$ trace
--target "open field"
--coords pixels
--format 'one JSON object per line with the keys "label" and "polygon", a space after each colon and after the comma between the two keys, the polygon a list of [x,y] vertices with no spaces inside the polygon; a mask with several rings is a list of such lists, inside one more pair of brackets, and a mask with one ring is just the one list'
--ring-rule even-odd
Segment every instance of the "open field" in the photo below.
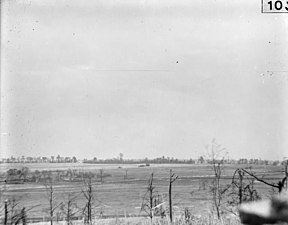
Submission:
{"label": "open field", "polygon": [[[61,168],[63,170],[70,168],[79,169],[98,174],[101,167],[105,174],[112,175],[109,177],[105,177],[101,184],[98,179],[93,180],[93,184],[95,199],[94,205],[97,217],[120,217],[137,217],[144,214],[140,212],[142,199],[146,191],[147,182],[152,172],[154,173],[156,189],[164,201],[166,203],[168,202],[169,169],[171,169],[180,178],[173,185],[173,199],[174,211],[176,215],[182,215],[186,207],[194,215],[206,215],[212,212],[210,185],[212,180],[213,172],[210,165],[159,164],[141,168],[136,165],[110,165],[88,164],[66,164],[62,165],[56,164],[6,164],[1,166],[2,172],[9,168],[19,168],[26,166],[33,170],[56,170]],[[1,198],[2,204],[5,199],[10,199],[15,198],[20,205],[28,208],[35,207],[28,212],[28,217],[33,217],[42,218],[47,216],[48,202],[46,186],[42,183],[7,184],[1,183],[2,194]],[[69,193],[77,196],[76,200],[78,208],[82,208],[85,204],[82,192],[83,186],[83,182],[66,182],[62,181],[54,184],[56,201],[65,203]],[[253,171],[260,175],[264,175],[269,181],[278,180],[283,176],[281,172],[283,169],[279,166],[260,166],[252,165]],[[245,167],[249,165],[226,165],[224,170],[222,183],[230,184],[232,176],[236,168]],[[262,197],[269,196],[272,189],[260,183],[256,183],[255,187]],[[203,182],[207,184],[203,189]],[[127,171],[127,179],[124,178]]]}
{"label": "open field", "polygon": [[[152,222],[149,218],[146,217],[126,217],[122,218],[115,218],[97,219],[92,222],[93,225],[129,225],[127,224],[134,225],[171,225],[168,218],[153,218]],[[230,218],[225,218],[220,221],[217,218],[210,215],[205,215],[207,216],[195,217],[187,221],[182,217],[178,217],[174,219],[174,225],[207,225],[205,224],[214,225],[221,225],[225,224],[230,225],[240,225],[241,223],[238,217]],[[67,221],[54,221],[53,224],[56,225],[67,225]],[[81,220],[76,220],[78,221],[73,221],[73,225],[81,225],[86,224]],[[50,225],[50,222],[45,221],[47,222],[41,222],[33,223],[33,225]]]}

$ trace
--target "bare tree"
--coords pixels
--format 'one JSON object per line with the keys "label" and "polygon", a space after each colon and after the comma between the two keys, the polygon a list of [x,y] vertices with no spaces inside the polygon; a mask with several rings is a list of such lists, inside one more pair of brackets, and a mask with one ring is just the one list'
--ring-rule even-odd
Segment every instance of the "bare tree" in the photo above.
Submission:
{"label": "bare tree", "polygon": [[154,174],[152,173],[148,181],[148,185],[147,186],[145,195],[144,195],[141,207],[141,211],[144,211],[150,218],[151,220],[151,222],[155,214],[161,214],[159,210],[157,210],[161,205],[160,195],[157,192],[153,183],[154,181]]}
{"label": "bare tree", "polygon": [[172,173],[172,169],[170,169],[170,173],[169,186],[169,214],[171,224],[173,221],[173,214],[172,199],[172,185],[178,178],[179,177],[174,175],[176,174]]}
{"label": "bare tree", "polygon": [[83,210],[84,218],[85,216],[84,222],[87,224],[92,224],[92,217],[94,201],[94,195],[92,182],[92,178],[90,177],[87,178],[89,179],[84,180],[84,186],[82,190],[82,192],[85,198],[86,202],[86,203]]}
{"label": "bare tree", "polygon": [[26,225],[27,223],[27,214],[26,209],[24,206],[18,213],[11,218],[11,225],[13,224],[17,225],[18,223],[19,225],[22,220],[22,225]]}
{"label": "bare tree", "polygon": [[67,223],[67,225],[72,225],[73,217],[80,211],[77,206],[76,199],[79,196],[76,196],[72,193],[68,193],[67,199],[66,200],[61,206],[61,210],[65,216],[65,219]]}
{"label": "bare tree", "polygon": [[18,219],[19,219],[19,215],[20,207],[19,205],[20,203],[18,200],[17,202],[15,198],[14,197],[10,203],[10,224],[15,224]]}
{"label": "bare tree", "polygon": [[5,204],[4,207],[4,225],[7,225],[8,219],[8,202],[6,199],[4,203]]}
{"label": "bare tree", "polygon": [[20,201],[15,199],[16,198],[11,198],[13,199],[5,200],[4,204],[4,225],[9,225],[7,224],[14,225],[19,224],[22,222],[23,225],[26,225],[27,223],[27,212],[33,209],[34,208],[40,206],[38,205],[33,206],[28,209],[26,209],[26,207],[20,204]]}
{"label": "bare tree", "polygon": [[247,176],[242,169],[236,169],[234,173],[232,178],[231,189],[232,189],[229,193],[227,197],[229,197],[227,201],[229,206],[228,212],[229,211],[234,214],[238,214],[238,207],[241,203],[249,201],[252,201],[260,199],[260,197],[257,191],[254,187],[254,183],[255,179],[253,177]]}
{"label": "bare tree", "polygon": [[15,224],[19,217],[20,206],[20,202],[13,197],[12,199],[6,200],[5,199],[4,205],[5,203],[4,210],[4,224]]}
{"label": "bare tree", "polygon": [[62,202],[58,203],[57,204],[56,198],[54,194],[54,188],[52,183],[49,183],[45,185],[46,187],[47,198],[49,203],[48,213],[50,218],[50,225],[53,225],[53,221],[56,209],[61,206]]}
{"label": "bare tree", "polygon": [[225,192],[229,189],[230,185],[224,185],[221,183],[222,173],[224,169],[225,154],[223,157],[223,152],[225,149],[213,139],[211,143],[212,144],[206,145],[206,149],[210,155],[211,161],[210,159],[211,166],[212,164],[213,176],[212,186],[211,190],[212,194],[213,205],[216,211],[218,219],[222,218],[221,217],[223,204],[223,199]]}
{"label": "bare tree", "polygon": [[[278,190],[279,194],[282,191],[285,185],[285,183],[287,179],[287,174],[285,174],[285,177],[279,181],[277,182],[279,183],[270,183],[264,180],[264,178],[260,178],[251,171],[250,172],[248,170],[244,169],[242,169],[242,171],[254,178],[258,181]],[[251,170],[251,168],[249,169]]]}
{"label": "bare tree", "polygon": [[[237,190],[237,194],[236,194],[238,198],[236,201],[237,203],[235,204],[241,204],[243,201],[243,195],[244,187],[243,180],[244,172],[240,169],[236,169],[232,178],[232,188],[234,189],[236,186]],[[234,199],[233,202],[235,202]]]}

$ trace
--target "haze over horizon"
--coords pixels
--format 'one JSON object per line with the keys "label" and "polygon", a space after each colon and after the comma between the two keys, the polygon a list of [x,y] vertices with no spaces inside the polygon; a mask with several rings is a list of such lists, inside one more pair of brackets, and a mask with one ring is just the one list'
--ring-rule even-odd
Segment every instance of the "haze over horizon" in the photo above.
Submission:
{"label": "haze over horizon", "polygon": [[288,50],[287,40],[288,30],[287,16],[283,14],[261,14],[261,1],[199,0],[192,1],[184,0],[114,0],[82,1],[71,0],[15,1],[4,0],[1,4],[1,144],[0,158],[13,156],[46,156],[59,155],[81,158],[113,158],[123,153],[125,158],[155,158],[163,155],[180,159],[193,158],[206,154],[204,145],[209,144],[213,138],[227,150],[230,158],[256,158],[278,160],[288,157],[288,97],[288,70],[287,66]]}

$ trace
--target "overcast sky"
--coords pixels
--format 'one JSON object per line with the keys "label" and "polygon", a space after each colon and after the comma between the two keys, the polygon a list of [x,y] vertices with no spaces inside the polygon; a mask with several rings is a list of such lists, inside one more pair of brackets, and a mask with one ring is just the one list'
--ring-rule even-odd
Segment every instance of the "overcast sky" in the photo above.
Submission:
{"label": "overcast sky", "polygon": [[125,158],[137,158],[165,156],[181,158],[195,158],[207,154],[203,146],[214,138],[227,149],[230,158],[243,158],[281,159],[288,155],[288,90],[288,75],[287,14],[261,14],[261,0],[234,1],[228,0],[98,0],[91,1],[67,0],[18,0],[12,1],[4,0],[1,5],[1,157],[16,156],[50,156],[55,155],[74,156],[81,158],[111,158],[123,153]]}

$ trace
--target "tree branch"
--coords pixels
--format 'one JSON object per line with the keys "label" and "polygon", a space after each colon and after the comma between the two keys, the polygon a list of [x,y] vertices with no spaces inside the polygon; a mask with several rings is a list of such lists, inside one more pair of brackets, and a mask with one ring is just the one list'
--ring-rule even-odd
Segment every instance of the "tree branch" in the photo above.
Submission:
{"label": "tree branch", "polygon": [[249,175],[253,177],[260,182],[261,182],[269,186],[274,187],[279,189],[279,186],[274,184],[269,183],[264,180],[259,178],[253,174],[242,168],[242,172],[243,171]]}

